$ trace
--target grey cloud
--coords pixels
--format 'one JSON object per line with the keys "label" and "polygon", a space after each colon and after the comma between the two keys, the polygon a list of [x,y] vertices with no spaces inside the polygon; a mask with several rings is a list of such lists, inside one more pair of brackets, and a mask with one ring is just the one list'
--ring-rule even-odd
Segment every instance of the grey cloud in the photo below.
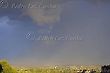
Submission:
{"label": "grey cloud", "polygon": [[4,7],[3,3],[4,4],[9,4],[4,6],[7,6],[13,8],[22,8],[23,6],[23,11],[24,11],[23,15],[26,15],[30,17],[33,21],[34,22],[38,24],[38,25],[42,25],[47,24],[49,25],[54,23],[60,21],[62,10],[62,9],[61,5],[71,1],[73,0],[25,0],[27,1],[21,0],[18,1],[14,0],[0,0],[0,4]]}
{"label": "grey cloud", "polygon": [[110,0],[84,0],[90,3],[94,4],[105,3],[103,4],[107,3],[106,4],[109,3],[110,3]]}

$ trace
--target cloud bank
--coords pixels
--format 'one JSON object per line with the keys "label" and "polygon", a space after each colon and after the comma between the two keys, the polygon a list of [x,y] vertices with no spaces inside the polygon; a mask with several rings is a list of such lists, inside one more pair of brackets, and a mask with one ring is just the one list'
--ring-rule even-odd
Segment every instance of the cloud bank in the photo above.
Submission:
{"label": "cloud bank", "polygon": [[50,9],[51,8],[47,9],[37,8],[35,9],[27,9],[26,12],[27,10],[27,14],[31,19],[32,17],[32,19],[35,23],[36,21],[38,25],[50,24],[55,23],[55,22],[60,21],[60,16],[61,12],[60,8]]}
{"label": "cloud bank", "polygon": [[[42,0],[40,1],[36,0],[38,1],[33,0],[32,2],[31,0],[30,7],[31,8],[26,8],[24,13],[32,19],[34,23],[35,23],[39,25],[50,25],[55,23],[59,21],[60,21],[62,9],[61,5],[59,5],[53,0],[51,1],[47,0],[47,1]],[[28,2],[27,4],[29,4]],[[52,2],[53,1],[55,2]]]}

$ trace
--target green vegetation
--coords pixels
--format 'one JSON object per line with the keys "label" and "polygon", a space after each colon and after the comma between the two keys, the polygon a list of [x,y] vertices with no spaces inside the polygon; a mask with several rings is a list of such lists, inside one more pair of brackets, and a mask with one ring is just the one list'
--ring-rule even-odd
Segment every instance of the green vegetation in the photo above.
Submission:
{"label": "green vegetation", "polygon": [[12,65],[8,64],[9,63],[5,60],[1,60],[3,61],[0,61],[0,66],[1,64],[3,71],[2,69],[1,73],[17,73],[16,69],[10,66]]}

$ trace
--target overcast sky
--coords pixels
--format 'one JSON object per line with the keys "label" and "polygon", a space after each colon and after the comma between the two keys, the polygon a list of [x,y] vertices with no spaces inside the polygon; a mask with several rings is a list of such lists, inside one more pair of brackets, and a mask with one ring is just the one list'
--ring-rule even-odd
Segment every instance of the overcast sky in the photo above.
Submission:
{"label": "overcast sky", "polygon": [[[54,0],[48,4],[48,2],[38,2],[34,0],[25,2],[26,1],[18,2],[17,0],[10,2],[12,1],[9,2],[5,0],[0,0],[0,59],[5,59],[9,60],[10,63],[16,65],[29,65],[33,66],[38,65],[65,65],[70,64],[68,65],[77,64],[106,64],[110,63],[110,53],[109,55],[110,47],[110,0],[63,0],[65,1],[61,0],[55,2],[55,0]],[[24,8],[20,8],[20,3],[22,4]]]}

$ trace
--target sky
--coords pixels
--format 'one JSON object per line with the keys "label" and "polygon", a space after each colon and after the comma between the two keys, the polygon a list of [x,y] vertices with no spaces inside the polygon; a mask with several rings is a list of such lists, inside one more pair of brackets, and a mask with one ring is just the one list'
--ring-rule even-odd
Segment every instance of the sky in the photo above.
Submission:
{"label": "sky", "polygon": [[110,48],[110,9],[110,0],[44,0],[26,0],[28,1],[22,0],[0,0],[0,60],[4,59],[8,60],[11,64],[16,65],[25,65],[29,66],[46,65],[71,65],[78,64],[78,65],[82,64],[86,65],[97,64],[109,64],[110,62],[110,58],[109,54]]}

